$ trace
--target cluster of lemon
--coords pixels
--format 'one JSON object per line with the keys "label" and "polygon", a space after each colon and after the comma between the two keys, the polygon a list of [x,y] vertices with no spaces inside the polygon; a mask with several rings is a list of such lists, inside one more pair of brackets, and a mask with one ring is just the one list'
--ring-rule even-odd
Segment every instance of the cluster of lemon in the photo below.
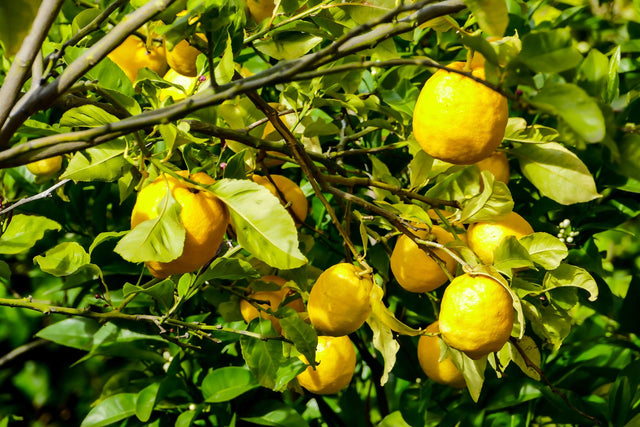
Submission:
{"label": "cluster of lemon", "polygon": [[[508,183],[510,174],[508,161],[504,153],[496,151],[504,136],[508,118],[507,99],[501,94],[463,74],[441,69],[434,73],[427,81],[421,91],[414,110],[413,125],[415,138],[426,153],[439,160],[460,165],[477,165],[480,170],[489,170],[497,180]],[[461,351],[471,358],[476,359],[500,350],[511,336],[514,319],[513,300],[508,290],[497,280],[487,275],[466,273],[453,278],[443,293],[438,320],[428,326],[418,342],[418,357],[425,374],[436,382],[459,388],[465,387],[465,378],[449,358],[440,361],[440,338],[450,347]],[[434,249],[427,255],[410,236],[402,235],[397,240],[391,258],[391,269],[398,283],[409,292],[430,292],[445,284],[457,269],[457,261],[443,249]],[[445,245],[457,238],[465,242],[485,265],[492,265],[494,250],[507,235],[519,238],[534,232],[528,222],[513,211],[505,218],[494,222],[476,222],[471,224],[465,234],[455,235],[436,224],[429,228],[425,225],[413,224],[413,233],[416,239],[427,240]],[[479,79],[484,79],[484,61],[476,59],[468,63],[459,62],[451,64],[447,68],[464,71]],[[439,217],[430,211],[434,220]]]}

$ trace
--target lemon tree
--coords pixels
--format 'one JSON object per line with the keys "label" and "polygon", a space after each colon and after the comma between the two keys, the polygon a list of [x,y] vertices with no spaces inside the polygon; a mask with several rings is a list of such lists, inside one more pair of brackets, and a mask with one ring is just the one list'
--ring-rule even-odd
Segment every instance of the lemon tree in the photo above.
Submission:
{"label": "lemon tree", "polygon": [[484,1],[188,0],[0,1],[0,425],[77,426],[331,426],[638,425],[640,418],[639,246],[640,138],[638,134],[640,13],[635,2],[499,0]]}

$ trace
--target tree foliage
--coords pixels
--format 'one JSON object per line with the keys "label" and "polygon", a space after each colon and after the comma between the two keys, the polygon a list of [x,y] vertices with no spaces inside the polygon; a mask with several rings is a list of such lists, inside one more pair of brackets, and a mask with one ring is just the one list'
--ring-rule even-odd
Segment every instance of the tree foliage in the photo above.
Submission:
{"label": "tree foliage", "polygon": [[[271,16],[257,23],[242,0],[36,0],[0,3],[0,255],[0,425],[214,425],[380,425],[634,425],[640,422],[640,323],[634,311],[640,301],[637,242],[640,186],[639,85],[640,8],[637,2],[491,0],[399,1],[278,0]],[[389,257],[398,236],[405,233],[425,250],[440,248],[460,261],[456,275],[468,272],[492,276],[512,295],[516,321],[511,338],[499,352],[474,360],[441,342],[442,352],[463,372],[468,388],[458,390],[429,381],[419,366],[415,347],[425,327],[437,319],[444,287],[420,295],[402,290],[390,270]],[[284,304],[268,313],[279,319],[282,336],[267,319],[244,322],[239,306],[252,292],[274,288],[260,277],[278,274],[306,300],[320,272],[340,262],[354,263],[375,277],[367,325],[350,335],[359,353],[356,373],[348,388],[335,395],[317,396],[302,389],[295,378],[305,367],[301,354],[313,365],[318,333],[303,316]],[[509,98],[509,120],[501,149],[508,157],[512,175],[507,185],[474,165],[454,165],[429,157],[413,138],[412,116],[420,88],[435,71],[457,61],[470,61],[475,53],[485,58],[486,85]],[[176,259],[181,253],[185,234],[179,207],[167,192],[159,218],[131,231],[130,217],[137,191],[154,178],[184,169],[209,173],[217,182],[198,189],[214,193],[228,208],[232,223],[221,248],[201,270],[165,278],[153,278],[141,261]],[[186,88],[145,67],[132,82],[108,55],[131,34],[170,51],[182,39],[198,48],[197,74]],[[411,234],[415,222],[437,223],[458,235],[471,223],[502,218],[514,210],[527,219],[536,232],[521,239],[507,238],[495,249],[493,265],[482,265],[461,238],[444,246]],[[301,186],[310,204],[310,214],[299,225],[274,193],[249,179],[253,173],[285,175]],[[24,164],[63,155],[64,167],[56,176],[35,177]]]}

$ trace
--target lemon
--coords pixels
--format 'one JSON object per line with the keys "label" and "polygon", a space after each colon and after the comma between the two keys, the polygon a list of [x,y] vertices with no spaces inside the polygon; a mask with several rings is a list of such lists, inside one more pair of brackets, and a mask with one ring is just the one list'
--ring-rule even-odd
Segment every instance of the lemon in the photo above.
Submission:
{"label": "lemon", "polygon": [[[201,53],[197,48],[193,46],[186,40],[182,40],[174,46],[172,50],[166,50],[166,56],[167,62],[170,68],[182,75],[189,77],[197,77],[197,67],[196,63],[198,55]],[[203,40],[206,41],[206,37],[201,34],[196,35]]]}
{"label": "lemon", "polygon": [[[322,395],[338,393],[349,385],[355,371],[356,359],[356,354],[353,344],[348,336],[333,337],[327,336],[318,336],[318,343],[316,349],[316,360],[318,364],[315,368],[308,366],[306,370],[297,375],[298,383],[307,390],[313,393]],[[306,358],[300,354],[299,358],[307,363]]]}
{"label": "lemon", "polygon": [[[418,347],[417,351],[419,363],[422,369],[429,378],[438,383],[450,386],[456,388],[463,388],[467,385],[462,374],[448,357],[441,362],[439,361],[440,355],[440,340],[438,336],[432,336],[422,335],[418,342]],[[424,332],[434,334],[439,333],[439,322],[437,321],[428,326]]]}
{"label": "lemon", "polygon": [[508,184],[510,177],[510,168],[508,160],[505,154],[500,151],[496,151],[488,157],[476,163],[477,166],[481,171],[486,170],[492,173],[495,179],[496,180]]}
{"label": "lemon", "polygon": [[266,19],[271,17],[275,8],[275,4],[274,0],[247,0],[247,4],[250,14],[254,19],[258,23]]}
{"label": "lemon", "polygon": [[[508,106],[506,98],[497,92],[470,78],[457,73],[439,69],[427,81],[421,90],[414,109],[413,122],[414,136],[424,151],[432,157],[455,164],[472,164],[489,156],[500,144],[504,135],[508,118]],[[474,67],[471,73],[476,77],[484,79],[484,67]],[[464,70],[465,63],[457,62],[449,65],[450,69]]]}
{"label": "lemon", "polygon": [[[176,259],[168,262],[149,261],[145,263],[153,276],[161,278],[197,270],[214,257],[223,239],[229,220],[229,213],[223,202],[210,192],[197,189],[185,182],[179,180],[170,175],[165,174],[144,187],[139,192],[131,215],[131,228],[144,221],[160,216],[161,202],[165,196],[167,191],[171,191],[172,196],[181,207],[180,217],[186,233],[182,255]],[[205,185],[214,184],[214,179],[203,172],[199,172],[189,176],[188,171],[178,171],[179,175]]]}
{"label": "lemon", "polygon": [[354,265],[347,263],[340,263],[330,267],[321,273],[312,288],[307,303],[309,318],[313,326],[324,335],[337,336],[348,335],[361,327],[371,312],[371,307],[369,298],[373,283],[371,275],[359,275],[359,271]]}
{"label": "lemon", "polygon": [[26,166],[29,171],[36,176],[41,177],[47,177],[51,176],[55,174],[61,169],[63,160],[62,156],[55,156],[49,158],[43,159],[27,164]]}
{"label": "lemon", "polygon": [[499,351],[510,337],[514,321],[513,300],[508,291],[496,280],[488,276],[464,274],[455,278],[446,288],[442,298],[439,317],[439,326],[442,338],[447,345],[463,352],[473,359],[478,359],[492,352]]}
{"label": "lemon", "polygon": [[[305,220],[308,213],[308,202],[303,192],[297,184],[285,176],[276,174],[269,174],[270,179],[264,176],[256,175],[251,176],[253,181],[267,188],[272,194],[280,199],[283,206],[288,206],[288,209],[294,219],[297,227]],[[283,196],[284,200],[282,200],[281,195]]]}
{"label": "lemon", "polygon": [[467,241],[468,245],[483,263],[488,265],[493,263],[495,249],[506,236],[513,236],[519,239],[534,232],[530,224],[518,214],[512,211],[508,216],[503,219],[493,222],[477,222],[470,225],[467,231]]}
{"label": "lemon", "polygon": [[145,67],[150,69],[161,76],[167,71],[167,65],[165,51],[162,46],[151,46],[147,48],[145,42],[136,36],[130,34],[124,42],[107,55],[113,61],[123,70],[132,83],[136,80],[138,71]]}
{"label": "lemon", "polygon": [[[269,275],[262,277],[262,281],[275,283],[282,288],[277,291],[259,291],[250,295],[250,298],[256,301],[265,301],[268,303],[259,303],[259,305],[265,309],[270,308],[273,312],[277,311],[281,303],[288,297],[295,294],[293,290],[285,286],[286,280],[278,276]],[[264,311],[260,311],[247,300],[242,300],[240,304],[240,308],[242,316],[247,323],[258,317],[269,319],[277,332],[281,334],[281,328],[279,319],[271,315]],[[303,312],[305,309],[301,298],[296,298],[288,303],[286,306],[290,307],[299,312]]]}
{"label": "lemon", "polygon": [[[390,261],[391,270],[399,284],[408,291],[419,293],[432,291],[445,283],[449,278],[436,261],[416,244],[411,238],[403,234],[398,238],[393,250]],[[434,226],[429,230],[425,228],[415,231],[415,235],[420,239],[431,240],[443,245],[455,239],[452,235],[440,226]],[[448,271],[453,275],[458,263],[448,254],[441,249],[432,248],[434,254],[444,262]]]}

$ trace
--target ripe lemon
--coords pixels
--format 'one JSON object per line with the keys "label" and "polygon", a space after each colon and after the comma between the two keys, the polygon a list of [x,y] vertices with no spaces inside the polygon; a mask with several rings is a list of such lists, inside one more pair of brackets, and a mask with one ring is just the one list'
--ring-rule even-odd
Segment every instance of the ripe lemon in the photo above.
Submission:
{"label": "ripe lemon", "polygon": [[38,177],[47,177],[55,174],[61,169],[63,160],[62,156],[54,156],[54,157],[43,159],[30,163],[26,165],[27,169],[33,174]]}
{"label": "ripe lemon", "polygon": [[[444,359],[441,363],[439,360],[440,354],[439,336],[432,336],[422,335],[419,340],[417,352],[420,365],[427,376],[435,382],[457,388],[463,388],[467,385],[462,374],[449,358]],[[428,326],[425,331],[429,333],[435,334],[439,333],[439,322],[437,321]]]}
{"label": "ripe lemon", "polygon": [[514,322],[513,301],[508,291],[495,279],[482,275],[464,274],[455,278],[446,288],[441,301],[439,320],[439,326],[442,338],[448,345],[463,352],[473,359],[478,359],[492,352],[499,351],[510,337]]}
{"label": "ripe lemon", "polygon": [[[312,393],[324,395],[337,393],[347,387],[351,381],[355,371],[356,359],[356,353],[353,344],[348,336],[333,337],[327,336],[318,336],[318,344],[316,348],[316,360],[318,364],[315,368],[308,366],[306,370],[299,374],[297,378],[300,385]],[[308,362],[302,354],[298,357],[306,363]]]}
{"label": "ripe lemon", "polygon": [[107,55],[113,61],[123,70],[131,82],[136,81],[138,70],[147,67],[161,76],[167,71],[167,63],[165,53],[165,49],[161,46],[151,46],[148,48],[143,40],[136,36],[130,35],[124,42]]}
{"label": "ripe lemon", "polygon": [[319,331],[325,335],[336,336],[347,335],[359,329],[368,317],[372,309],[369,298],[373,283],[371,275],[358,275],[358,270],[354,265],[347,263],[340,263],[330,267],[320,275],[311,290],[307,304],[307,309],[311,323]]}
{"label": "ripe lemon", "polygon": [[159,99],[162,101],[171,96],[176,102],[186,98],[187,94],[191,92],[199,80],[195,77],[189,77],[179,73],[173,69],[169,69],[162,78],[167,81],[182,87],[185,90],[181,90],[175,87],[169,87],[161,89],[158,94]]}
{"label": "ripe lemon", "polygon": [[[420,93],[414,109],[413,122],[414,136],[424,151],[435,158],[455,164],[472,164],[487,157],[500,145],[506,128],[508,117],[508,105],[505,97],[484,85],[458,73],[442,70],[438,70],[427,80]],[[471,72],[478,78],[484,78],[484,67],[474,67]],[[463,70],[465,63],[458,62],[448,65],[452,69]]]}
{"label": "ripe lemon", "polygon": [[254,19],[258,23],[272,16],[273,12],[275,8],[275,4],[274,0],[247,0],[247,4],[250,14]]}
{"label": "ripe lemon", "polygon": [[481,171],[486,170],[492,173],[496,180],[508,184],[510,177],[510,168],[508,160],[505,154],[500,151],[496,151],[488,157],[476,163],[477,166]]}
{"label": "ripe lemon", "polygon": [[[278,291],[259,291],[250,295],[251,299],[259,301],[266,301],[269,303],[260,303],[260,307],[269,308],[274,312],[278,309],[281,303],[289,296],[295,294],[295,291],[285,286],[286,280],[280,277],[271,275],[262,277],[262,281],[276,283],[282,288]],[[264,311],[259,310],[247,300],[242,300],[240,304],[241,313],[245,321],[248,323],[259,316],[270,320],[275,330],[281,334],[281,328],[279,319],[271,315]],[[289,302],[286,306],[290,307],[299,312],[303,312],[305,309],[301,298],[297,298]]]}
{"label": "ripe lemon", "polygon": [[477,222],[470,225],[467,231],[467,244],[480,259],[484,263],[488,265],[493,263],[495,249],[504,238],[511,235],[519,239],[534,232],[530,224],[518,214],[512,211],[508,216],[501,220],[494,222]]}
{"label": "ripe lemon", "polygon": [[[154,277],[163,278],[175,274],[190,272],[198,269],[207,263],[216,253],[223,239],[229,220],[229,213],[223,202],[210,192],[196,189],[191,185],[167,174],[157,178],[139,191],[133,210],[131,218],[131,228],[144,221],[160,216],[161,203],[168,189],[181,208],[180,217],[186,231],[183,252],[177,259],[165,263],[154,261],[149,261],[145,263]],[[214,184],[214,179],[203,172],[199,172],[189,176],[188,171],[179,171],[179,175],[205,185]]]}
{"label": "ripe lemon", "polygon": [[[198,55],[201,53],[197,48],[193,46],[186,40],[182,40],[174,46],[172,50],[166,50],[166,56],[167,62],[170,68],[182,75],[189,77],[197,77],[197,67],[196,63]],[[196,35],[203,40],[206,41],[206,37],[201,34]]]}
{"label": "ripe lemon", "polygon": [[[308,202],[303,192],[297,184],[285,176],[274,174],[270,174],[271,182],[268,177],[257,175],[253,175],[251,180],[267,188],[272,194],[280,199],[283,206],[288,206],[288,210],[292,215],[297,226],[304,222],[308,213]],[[285,198],[282,201],[280,194]]]}
{"label": "ripe lemon", "polygon": [[[398,238],[390,259],[390,266],[395,278],[402,287],[408,291],[419,293],[432,291],[447,282],[448,276],[434,259],[423,250],[409,237],[403,234]],[[455,238],[442,227],[434,225],[431,230],[425,229],[414,231],[417,237],[424,240],[432,240],[444,245]],[[453,274],[457,266],[457,262],[443,250],[433,248],[434,254],[444,262],[448,271]]]}

